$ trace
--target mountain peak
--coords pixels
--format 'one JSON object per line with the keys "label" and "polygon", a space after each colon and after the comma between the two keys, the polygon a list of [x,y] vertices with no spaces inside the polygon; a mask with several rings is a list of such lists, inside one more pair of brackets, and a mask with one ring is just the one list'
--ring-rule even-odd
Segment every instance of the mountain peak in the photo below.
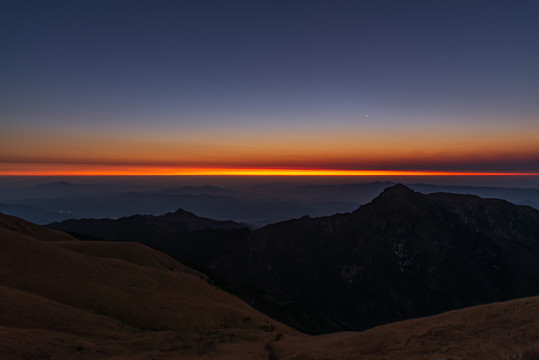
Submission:
{"label": "mountain peak", "polygon": [[387,188],[382,192],[381,196],[402,196],[415,193],[414,192],[414,190],[400,183],[399,183]]}
{"label": "mountain peak", "polygon": [[179,215],[193,215],[194,217],[194,214],[190,212],[183,209],[183,208],[179,208],[172,214]]}
{"label": "mountain peak", "polygon": [[417,197],[423,195],[420,193],[418,193],[406,186],[400,183],[398,183],[383,190],[376,198],[372,200],[371,204],[393,204],[397,203],[402,204],[411,204]]}

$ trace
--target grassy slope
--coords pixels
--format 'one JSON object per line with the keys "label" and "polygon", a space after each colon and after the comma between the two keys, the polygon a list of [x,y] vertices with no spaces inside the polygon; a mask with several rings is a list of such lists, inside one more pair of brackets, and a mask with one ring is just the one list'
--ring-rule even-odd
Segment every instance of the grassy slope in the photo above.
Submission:
{"label": "grassy slope", "polygon": [[505,302],[479,306],[449,312],[434,316],[403,321],[377,327],[360,333],[348,332],[319,336],[290,336],[277,343],[272,344],[273,351],[279,359],[378,359],[539,359],[539,297],[532,297]]}
{"label": "grassy slope", "polygon": [[266,344],[280,332],[294,334],[293,330],[254,310],[237,298],[208,284],[205,277],[161,254],[138,244],[103,244],[110,257],[105,257],[98,244],[72,244],[64,242],[48,242],[4,228],[0,228],[0,339],[0,359],[35,358],[71,359],[75,356],[82,358],[122,357],[131,358],[155,358],[205,356],[217,350],[224,355],[231,346],[251,353],[252,358],[267,358]]}

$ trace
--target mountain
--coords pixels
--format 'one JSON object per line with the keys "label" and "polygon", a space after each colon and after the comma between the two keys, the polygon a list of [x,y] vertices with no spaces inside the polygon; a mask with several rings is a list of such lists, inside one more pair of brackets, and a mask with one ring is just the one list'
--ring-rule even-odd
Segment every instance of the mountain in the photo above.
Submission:
{"label": "mountain", "polygon": [[415,183],[406,185],[416,191],[421,192],[426,194],[440,192],[446,192],[460,194],[467,194],[476,195],[485,198],[494,198],[503,199],[516,204],[528,205],[537,208],[539,201],[539,189],[529,188],[508,188],[500,187],[478,186],[446,186],[428,184]]}
{"label": "mountain", "polygon": [[185,266],[164,254],[140,244],[127,242],[79,241],[67,234],[0,213],[0,335],[0,359],[106,359],[161,360],[184,359],[191,360],[214,359],[296,360],[301,359],[351,359],[366,358],[375,360],[410,359],[536,359],[539,355],[539,297],[528,298],[458,310],[431,317],[411,320],[381,326],[362,332],[348,332],[319,336],[304,335],[258,312],[237,298],[209,284],[206,276]]}
{"label": "mountain", "polygon": [[177,233],[186,232],[204,229],[222,229],[227,230],[244,228],[244,226],[233,221],[221,221],[200,217],[182,209],[159,216],[149,215],[135,215],[121,218],[116,220],[110,219],[91,219],[67,220],[60,223],[53,223],[49,226],[59,228],[65,231],[79,232],[85,234],[109,239],[126,241],[133,239],[135,240],[146,237],[149,232],[155,235],[172,232]]}
{"label": "mountain", "polygon": [[222,356],[241,352],[246,358],[267,359],[266,344],[285,334],[292,335],[296,332],[256,311],[237,298],[210,285],[204,275],[186,267],[168,256],[140,244],[124,242],[91,242],[79,241],[66,234],[0,213],[0,331],[0,359],[24,359],[120,358],[141,359],[164,358],[202,358],[218,351]]}
{"label": "mountain", "polygon": [[225,278],[242,298],[264,312],[299,329],[312,333],[346,330],[359,330],[382,324],[480,304],[539,294],[539,211],[526,206],[518,206],[502,200],[480,198],[476,196],[439,193],[424,195],[399,184],[387,189],[371,202],[350,213],[317,218],[305,217],[266,226],[251,233],[236,249],[213,264],[211,269]]}
{"label": "mountain", "polygon": [[534,208],[539,210],[539,203],[537,203],[530,201],[526,201],[519,204],[522,205],[526,205]]}
{"label": "mountain", "polygon": [[231,221],[219,221],[197,216],[182,209],[159,216],[147,215],[137,215],[116,219],[92,219],[68,220],[58,223],[51,223],[50,227],[71,233],[81,239],[96,239],[139,242],[158,250],[163,251],[177,259],[186,263],[205,270],[215,261],[236,248],[240,241],[246,237],[249,231],[244,225]]}
{"label": "mountain", "polygon": [[63,232],[43,226],[34,224],[17,217],[0,213],[0,230],[5,231],[11,231],[19,235],[34,237],[37,237],[41,240],[50,241],[54,241],[75,240],[72,236]]}

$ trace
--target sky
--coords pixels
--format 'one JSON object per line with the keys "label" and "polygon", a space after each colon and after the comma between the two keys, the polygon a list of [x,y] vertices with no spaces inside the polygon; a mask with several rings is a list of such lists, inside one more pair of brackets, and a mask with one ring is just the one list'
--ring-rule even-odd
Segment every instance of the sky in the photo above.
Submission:
{"label": "sky", "polygon": [[147,174],[262,174],[270,168],[272,173],[332,171],[327,174],[383,172],[452,173],[539,173],[539,1],[382,0],[190,1],[129,0],[31,1],[0,1],[0,175]]}

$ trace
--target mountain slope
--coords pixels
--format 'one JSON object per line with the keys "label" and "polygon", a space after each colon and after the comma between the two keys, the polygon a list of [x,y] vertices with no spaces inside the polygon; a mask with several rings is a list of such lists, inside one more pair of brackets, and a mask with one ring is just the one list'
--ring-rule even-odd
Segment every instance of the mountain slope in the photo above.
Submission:
{"label": "mountain slope", "polygon": [[52,229],[32,223],[17,217],[0,213],[0,229],[12,231],[20,234],[37,237],[42,240],[52,241],[69,240],[75,240],[74,237],[62,231]]}
{"label": "mountain slope", "polygon": [[358,330],[389,322],[486,303],[539,294],[539,211],[525,206],[517,206],[504,201],[473,196],[437,193],[428,195],[417,193],[402,185],[396,185],[387,189],[376,199],[351,213],[313,219],[308,217],[270,225],[253,232],[235,251],[213,264],[212,268],[231,282],[244,299],[263,311],[302,330],[314,333],[343,330]]}
{"label": "mountain slope", "polygon": [[[252,353],[252,357],[265,359],[268,351],[263,347],[279,333],[296,333],[287,327],[254,310],[237,298],[210,285],[204,276],[155,251],[138,244],[97,242],[83,243],[76,241],[42,241],[40,235],[50,240],[51,229],[33,225],[31,235],[26,234],[27,226],[11,231],[11,225],[15,219],[0,214],[0,314],[0,358],[64,358],[83,357],[94,358],[120,356],[132,358],[133,354],[143,355],[147,349],[150,354],[161,353],[168,356],[199,357],[205,354],[215,352],[220,346],[245,348]],[[59,238],[65,239],[68,235],[59,234]],[[20,345],[27,342],[28,349]]]}
{"label": "mountain slope", "polygon": [[423,359],[468,359],[472,360],[489,359],[514,359],[531,360],[539,358],[539,296],[505,302],[473,307],[424,318],[407,320],[377,327],[361,332],[343,332],[320,336],[287,336],[280,341],[271,343],[271,348],[276,359],[287,360],[307,359],[314,360],[333,359],[408,360]]}

